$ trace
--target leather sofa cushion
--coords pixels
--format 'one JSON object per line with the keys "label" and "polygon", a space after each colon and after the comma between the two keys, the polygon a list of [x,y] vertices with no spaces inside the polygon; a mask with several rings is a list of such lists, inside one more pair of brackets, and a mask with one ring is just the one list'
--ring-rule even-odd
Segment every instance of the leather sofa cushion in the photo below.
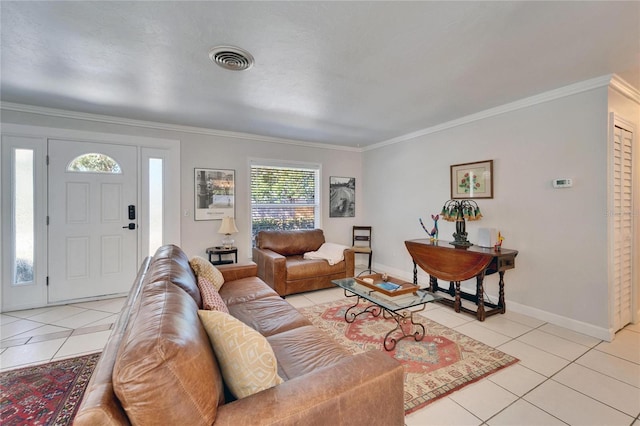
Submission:
{"label": "leather sofa cushion", "polygon": [[258,332],[265,336],[269,336],[302,326],[312,324],[287,302],[278,296],[269,296],[263,298],[251,300],[241,304],[228,305],[230,314]]}
{"label": "leather sofa cushion", "polygon": [[325,333],[314,326],[308,325],[286,331],[267,338],[278,360],[278,373],[283,379],[287,380],[310,373],[324,367],[333,365],[346,358],[351,356],[348,350],[337,343]]}
{"label": "leather sofa cushion", "polygon": [[319,229],[311,230],[268,231],[259,231],[256,237],[256,247],[263,249],[269,249],[284,256],[296,255],[318,250],[325,241],[323,230]]}
{"label": "leather sofa cushion", "polygon": [[326,260],[322,259],[308,260],[310,259],[304,259],[303,256],[298,255],[296,256],[290,256],[286,258],[287,281],[306,279],[312,277],[325,276],[343,272],[345,271],[345,262],[343,261],[331,266]]}
{"label": "leather sofa cushion", "polygon": [[196,277],[189,263],[188,257],[180,247],[173,245],[166,245],[159,248],[154,255],[147,279],[150,282],[169,280],[189,294],[194,300],[199,308],[202,308],[202,299],[196,281]]}
{"label": "leather sofa cushion", "polygon": [[278,296],[275,290],[265,284],[261,279],[256,276],[244,278],[225,283],[218,292],[227,306],[244,303],[248,301],[270,296]]}
{"label": "leather sofa cushion", "polygon": [[113,372],[113,382],[114,390],[132,424],[149,425],[168,424],[210,425],[214,423],[218,405],[224,402],[224,391],[221,375],[207,335],[198,317],[196,304],[188,294],[169,281],[158,281],[146,285],[142,291],[140,302],[124,335],[116,359]]}

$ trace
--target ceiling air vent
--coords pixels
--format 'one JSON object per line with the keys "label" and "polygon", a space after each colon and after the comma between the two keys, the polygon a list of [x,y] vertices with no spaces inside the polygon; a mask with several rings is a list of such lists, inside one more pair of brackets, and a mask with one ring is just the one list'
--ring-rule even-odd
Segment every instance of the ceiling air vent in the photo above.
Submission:
{"label": "ceiling air vent", "polygon": [[252,67],[254,63],[254,58],[250,53],[240,48],[231,46],[217,46],[209,50],[209,57],[213,62],[221,67],[229,70],[238,71],[246,70]]}

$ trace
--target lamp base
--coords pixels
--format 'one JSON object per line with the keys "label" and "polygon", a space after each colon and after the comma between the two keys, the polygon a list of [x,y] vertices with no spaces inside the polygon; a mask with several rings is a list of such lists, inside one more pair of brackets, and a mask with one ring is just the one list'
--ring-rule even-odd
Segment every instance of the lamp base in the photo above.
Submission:
{"label": "lamp base", "polygon": [[474,244],[468,241],[451,241],[453,242],[449,242],[449,244],[453,245],[457,248],[467,248],[473,245]]}
{"label": "lamp base", "polygon": [[467,238],[467,233],[463,231],[461,232],[457,232],[453,234],[454,239],[455,240],[449,243],[457,248],[466,248],[472,246],[473,244],[468,241]]}
{"label": "lamp base", "polygon": [[232,248],[233,247],[235,242],[233,238],[231,238],[230,234],[225,234],[225,236],[222,241],[222,244],[223,248],[228,249]]}

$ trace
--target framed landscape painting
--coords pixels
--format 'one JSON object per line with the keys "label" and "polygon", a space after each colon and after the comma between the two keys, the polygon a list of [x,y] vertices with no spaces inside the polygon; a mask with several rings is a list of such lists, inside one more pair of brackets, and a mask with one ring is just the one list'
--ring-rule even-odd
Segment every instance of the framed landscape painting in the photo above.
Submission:
{"label": "framed landscape painting", "polygon": [[479,162],[459,164],[450,166],[451,199],[470,199],[493,198],[493,160],[488,160]]}
{"label": "framed landscape painting", "polygon": [[235,170],[195,168],[194,177],[195,203],[195,209],[194,220],[214,220],[221,219],[226,216],[235,218]]}

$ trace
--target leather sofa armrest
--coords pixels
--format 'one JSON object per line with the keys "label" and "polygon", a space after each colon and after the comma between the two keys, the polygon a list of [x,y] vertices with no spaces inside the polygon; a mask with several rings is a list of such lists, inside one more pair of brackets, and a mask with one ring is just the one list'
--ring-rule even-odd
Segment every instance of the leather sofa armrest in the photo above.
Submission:
{"label": "leather sofa armrest", "polygon": [[285,295],[286,267],[286,257],[279,254],[271,250],[254,247],[252,251],[253,257],[253,261],[257,264],[258,276],[261,279],[277,292],[281,296]]}
{"label": "leather sofa armrest", "polygon": [[225,282],[227,282],[250,277],[257,276],[258,272],[256,263],[252,262],[240,264],[232,264],[218,265],[217,267],[223,275]]}
{"label": "leather sofa armrest", "polygon": [[355,251],[351,249],[345,249],[344,251],[344,255],[345,267],[346,277],[354,277],[355,275]]}
{"label": "leather sofa armrest", "polygon": [[215,424],[228,425],[251,424],[272,425],[319,424],[351,424],[356,417],[358,424],[404,425],[404,370],[401,364],[390,356],[379,351],[370,351],[348,357],[334,365],[316,370],[303,376],[297,377],[275,387],[224,405],[218,408]]}

